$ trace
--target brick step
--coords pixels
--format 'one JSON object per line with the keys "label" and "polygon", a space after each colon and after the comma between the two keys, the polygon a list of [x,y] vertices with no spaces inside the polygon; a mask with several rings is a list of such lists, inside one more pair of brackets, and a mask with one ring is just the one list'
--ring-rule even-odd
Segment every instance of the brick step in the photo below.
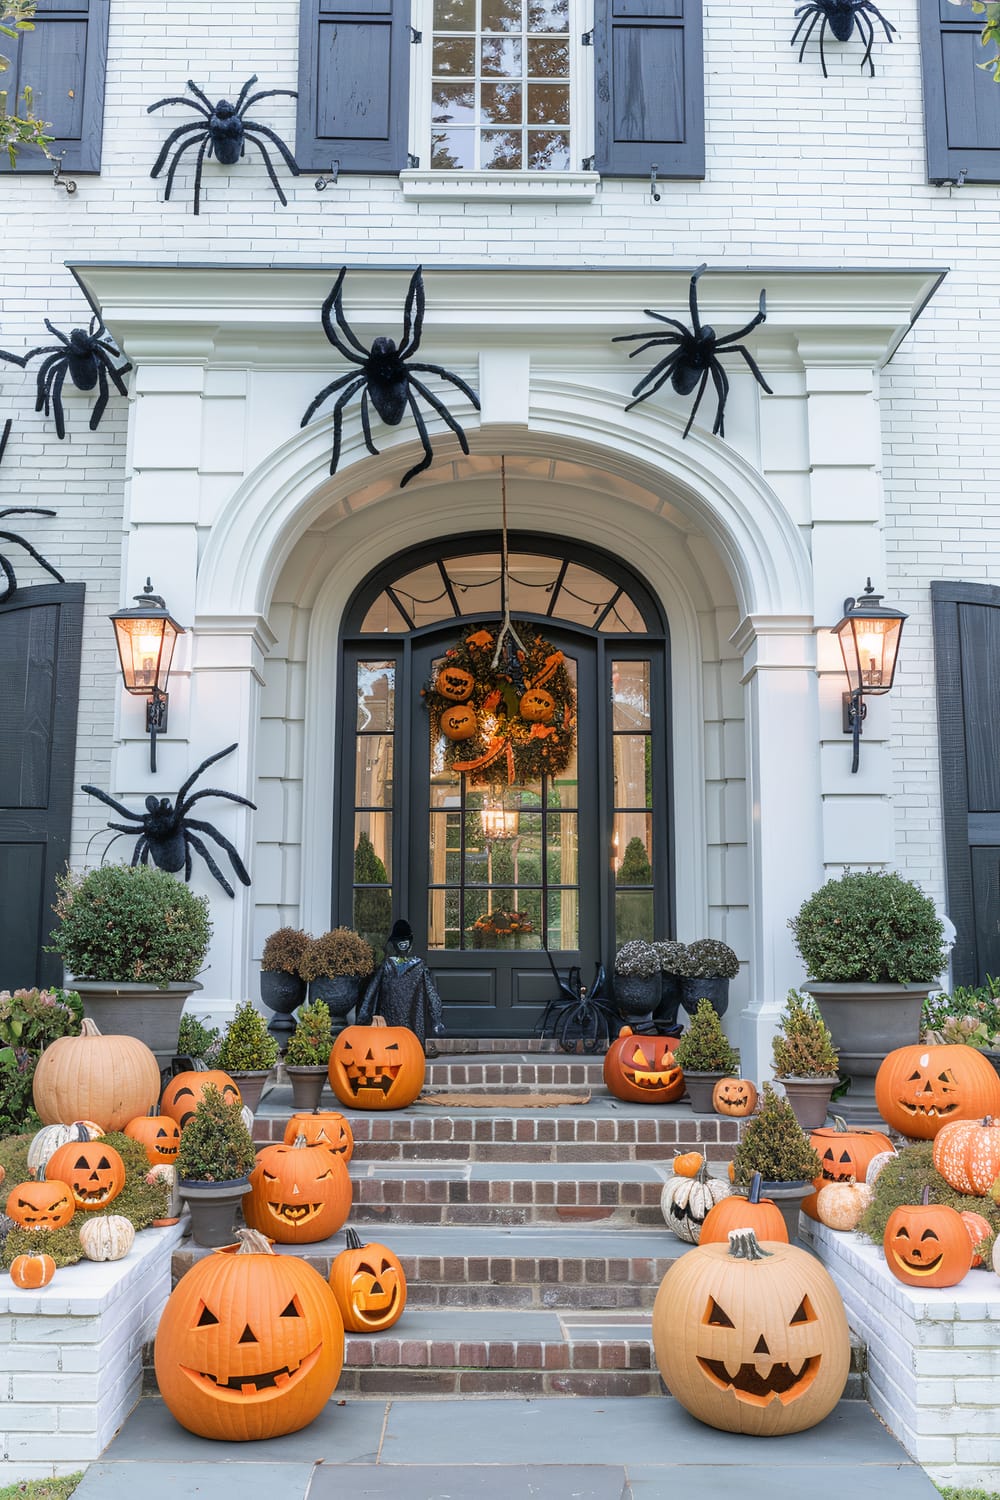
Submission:
{"label": "brick step", "polygon": [[[414,1307],[537,1309],[651,1309],[659,1284],[671,1263],[687,1247],[661,1224],[660,1230],[526,1227],[443,1227],[394,1224],[385,1229],[363,1226],[361,1236],[386,1242],[401,1261],[407,1278],[409,1304]],[[327,1279],[332,1260],[344,1247],[343,1232],[325,1241],[299,1247],[275,1246],[276,1252],[300,1256]],[[194,1262],[210,1252],[187,1242],[174,1253],[172,1270],[175,1283]]]}
{"label": "brick step", "polygon": [[426,1062],[425,1087],[427,1091],[451,1088],[460,1090],[521,1088],[525,1089],[580,1090],[603,1087],[603,1057],[532,1054],[520,1054],[501,1054],[491,1057],[456,1055],[440,1057]]}

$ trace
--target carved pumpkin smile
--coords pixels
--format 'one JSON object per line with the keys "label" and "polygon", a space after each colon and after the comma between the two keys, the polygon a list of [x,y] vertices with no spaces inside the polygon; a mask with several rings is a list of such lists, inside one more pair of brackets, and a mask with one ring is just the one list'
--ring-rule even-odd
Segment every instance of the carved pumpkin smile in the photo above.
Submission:
{"label": "carved pumpkin smile", "polygon": [[900,1226],[896,1231],[893,1241],[892,1255],[897,1264],[911,1274],[924,1277],[932,1275],[941,1265],[944,1258],[937,1233],[930,1229],[924,1230],[918,1242],[912,1242],[906,1226]]}
{"label": "carved pumpkin smile", "polygon": [[[399,1073],[401,1064],[388,1061],[376,1061],[370,1048],[365,1057],[344,1062],[344,1073],[352,1093],[356,1097],[362,1089],[379,1089],[385,1097],[390,1093]],[[392,1043],[385,1047],[386,1052],[394,1050]]]}
{"label": "carved pumpkin smile", "polygon": [[611,1093],[625,1101],[657,1104],[670,1103],[680,1098],[684,1090],[683,1073],[674,1058],[672,1046],[676,1044],[673,1038],[636,1036],[630,1027],[624,1026],[606,1052],[603,1070],[604,1082]]}
{"label": "carved pumpkin smile", "polygon": [[806,1359],[797,1373],[787,1363],[779,1362],[772,1364],[767,1374],[762,1374],[755,1363],[742,1363],[735,1374],[730,1373],[724,1361],[699,1358],[699,1363],[707,1377],[722,1389],[731,1390],[739,1400],[758,1405],[765,1405],[775,1399],[785,1402],[797,1398],[811,1383],[818,1373],[821,1361],[818,1355]]}
{"label": "carved pumpkin smile", "polygon": [[278,1203],[269,1200],[268,1206],[274,1215],[283,1219],[290,1224],[301,1225],[312,1219],[323,1209],[324,1205],[320,1203],[300,1204]]}
{"label": "carved pumpkin smile", "polygon": [[[960,1100],[947,1100],[947,1095],[957,1092],[958,1084],[952,1072],[946,1069],[939,1074],[936,1080],[927,1077],[922,1090],[912,1101],[901,1098],[897,1101],[898,1105],[910,1117],[921,1117],[930,1119],[947,1117],[960,1108]],[[919,1072],[914,1072],[908,1081],[919,1084],[922,1076]]]}
{"label": "carved pumpkin smile", "polygon": [[314,1366],[322,1350],[320,1344],[291,1371],[286,1365],[279,1369],[258,1374],[240,1374],[231,1376],[226,1380],[209,1372],[204,1374],[182,1365],[181,1370],[198,1388],[210,1391],[213,1397],[225,1401],[267,1401],[277,1396],[288,1393],[294,1384],[305,1377]]}

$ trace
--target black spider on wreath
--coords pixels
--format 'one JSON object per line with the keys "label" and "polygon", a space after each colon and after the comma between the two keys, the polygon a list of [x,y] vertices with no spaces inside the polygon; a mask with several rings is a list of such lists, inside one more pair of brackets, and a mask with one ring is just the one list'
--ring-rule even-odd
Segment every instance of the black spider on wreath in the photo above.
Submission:
{"label": "black spider on wreath", "polygon": [[626,406],[627,411],[654,394],[669,380],[677,394],[687,395],[699,387],[682,437],[687,438],[710,377],[716,390],[718,401],[712,432],[724,438],[724,411],[730,385],[719,355],[737,352],[743,357],[760,386],[769,394],[773,392],[750,353],[738,342],[766,319],[765,290],[760,293],[758,313],[745,327],[719,338],[712,326],[701,324],[697,301],[697,282],[708,266],[703,263],[691,276],[689,298],[692,326],[690,330],[677,320],[649,309],[644,310],[647,315],[674,328],[678,332],[659,335],[641,333],[613,337],[614,342],[644,340],[630,355],[630,359],[650,348],[666,345],[672,348],[634,387],[631,394],[635,399]]}
{"label": "black spider on wreath", "polygon": [[198,833],[213,839],[227,854],[237,878],[247,887],[251,884],[250,877],[234,845],[209,823],[188,817],[189,811],[203,797],[221,797],[256,810],[256,805],[245,797],[225,790],[204,789],[187,798],[187,792],[208,767],[237,748],[237,742],[203,761],[181,787],[174,802],[151,795],[145,799],[146,814],[134,813],[98,788],[86,784],[81,790],[96,797],[121,815],[133,821],[133,825],[109,822],[107,826],[121,833],[139,833],[131,861],[131,865],[152,863],[159,868],[175,874],[183,867],[186,881],[190,881],[192,870],[192,848],[204,858],[212,875],[216,878],[231,898],[235,892]]}
{"label": "black spider on wreath", "polygon": [[[0,530],[0,541],[14,542],[20,545],[44,568],[60,583],[65,581],[62,575],[24,538],[14,533]],[[0,553],[0,568],[6,580],[6,586],[0,593],[0,604],[5,603],[17,589],[17,582],[12,563],[7,557]],[[53,510],[31,507],[8,507],[0,511],[0,520],[14,514],[33,514],[53,518],[57,514]],[[0,463],[2,461],[11,430],[12,423],[9,417],[5,422],[0,438]]]}
{"label": "black spider on wreath", "polygon": [[[401,488],[433,462],[433,453],[425,421],[414,395],[414,390],[431,406],[457,436],[463,453],[469,454],[468,440],[461,426],[441,401],[413,372],[433,373],[452,383],[468,397],[477,411],[481,409],[479,398],[465,381],[435,364],[407,363],[420,346],[425,305],[422,267],[418,267],[411,278],[404,308],[402,341],[398,349],[393,338],[376,336],[369,351],[362,345],[345,318],[342,303],[342,290],[347,268],[343,267],[322,309],[322,324],[327,337],[337,350],[361,369],[347,373],[327,385],[310,404],[299,426],[306,426],[319,406],[333,393],[340,390],[333,412],[335,434],[329,473],[336,473],[341,450],[343,408],[354,395],[362,391],[361,416],[363,436],[369,453],[379,455],[372,438],[368,406],[369,398],[380,418],[389,425],[399,425],[409,405],[425,452],[421,461],[406,472],[400,483]],[[338,335],[337,328],[342,332],[347,342]],[[331,320],[332,309],[337,327]]]}
{"label": "black spider on wreath", "polygon": [[182,157],[188,149],[197,145],[194,185],[194,215],[199,214],[202,167],[206,155],[227,166],[236,165],[244,155],[247,140],[259,149],[270,180],[282,205],[287,207],[287,200],[261,135],[275,146],[293,175],[300,175],[300,169],[288,147],[272,129],[262,123],[246,118],[245,111],[263,99],[280,95],[297,98],[296,91],[281,89],[265,90],[247,97],[259,76],[254,75],[243,84],[236,103],[221,98],[214,106],[203,91],[190,79],[186,86],[196,97],[174,96],[163,99],[147,107],[147,114],[170,104],[183,105],[195,109],[202,118],[197,122],[179,126],[164,142],[150,175],[154,179],[160,174],[175,143],[186,137],[174,152],[167,175],[164,199],[169,200],[174,177]]}
{"label": "black spider on wreath", "polygon": [[82,391],[100,390],[89,423],[91,431],[97,429],[109,400],[108,376],[119,392],[127,396],[127,389],[121,377],[133,368],[128,362],[116,368],[113,361],[123,357],[96,313],[87,329],[74,327],[68,336],[45,319],[45,326],[59,342],[34,348],[20,358],[0,351],[0,356],[26,367],[29,361],[39,355],[47,356],[37,370],[35,410],[54,415],[57,436],[62,440],[65,435],[62,390],[67,373],[73,386]]}
{"label": "black spider on wreath", "polygon": [[819,45],[823,77],[828,78],[824,48],[824,39],[828,26],[837,42],[847,42],[855,29],[867,46],[861,63],[862,70],[867,62],[873,78],[875,70],[871,55],[875,37],[872,15],[882,24],[887,41],[891,44],[896,30],[870,0],[811,0],[808,4],[798,7],[794,14],[800,20],[791,40],[793,47],[803,29],[807,28],[799,51],[798,62],[802,61],[805,49],[816,26],[820,22]]}

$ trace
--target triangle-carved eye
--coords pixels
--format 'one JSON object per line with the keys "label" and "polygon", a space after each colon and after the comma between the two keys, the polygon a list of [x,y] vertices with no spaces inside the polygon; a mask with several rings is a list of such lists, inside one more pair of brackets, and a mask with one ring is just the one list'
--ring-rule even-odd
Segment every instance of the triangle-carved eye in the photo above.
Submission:
{"label": "triangle-carved eye", "polygon": [[710,1326],[734,1328],[734,1324],[728,1315],[714,1299],[710,1297],[704,1321]]}
{"label": "triangle-carved eye", "polygon": [[294,1296],[287,1305],[280,1315],[282,1317],[301,1317],[301,1313]]}
{"label": "triangle-carved eye", "polygon": [[816,1321],[816,1316],[809,1300],[808,1296],[804,1296],[798,1307],[790,1320],[790,1326],[793,1325]]}
{"label": "triangle-carved eye", "polygon": [[195,1327],[204,1327],[218,1324],[219,1320],[210,1310],[205,1304],[202,1304],[201,1312]]}

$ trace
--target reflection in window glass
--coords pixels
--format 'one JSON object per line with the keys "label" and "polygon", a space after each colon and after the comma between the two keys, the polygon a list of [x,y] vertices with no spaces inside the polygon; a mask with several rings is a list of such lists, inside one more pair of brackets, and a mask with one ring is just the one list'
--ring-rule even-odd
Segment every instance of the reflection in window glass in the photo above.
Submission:
{"label": "reflection in window glass", "polygon": [[650,713],[650,665],[648,661],[617,661],[612,666],[613,725],[615,731],[639,731],[648,732],[651,726]]}
{"label": "reflection in window glass", "polygon": [[616,945],[620,947],[623,943],[636,939],[654,940],[653,891],[624,891],[618,890],[615,894]]}
{"label": "reflection in window glass", "polygon": [[393,737],[388,735],[364,735],[357,738],[355,802],[358,807],[388,808],[392,806],[393,768]]}
{"label": "reflection in window glass", "polygon": [[392,731],[394,724],[395,663],[388,661],[363,661],[357,665],[357,716],[356,727],[359,732],[379,734]]}

